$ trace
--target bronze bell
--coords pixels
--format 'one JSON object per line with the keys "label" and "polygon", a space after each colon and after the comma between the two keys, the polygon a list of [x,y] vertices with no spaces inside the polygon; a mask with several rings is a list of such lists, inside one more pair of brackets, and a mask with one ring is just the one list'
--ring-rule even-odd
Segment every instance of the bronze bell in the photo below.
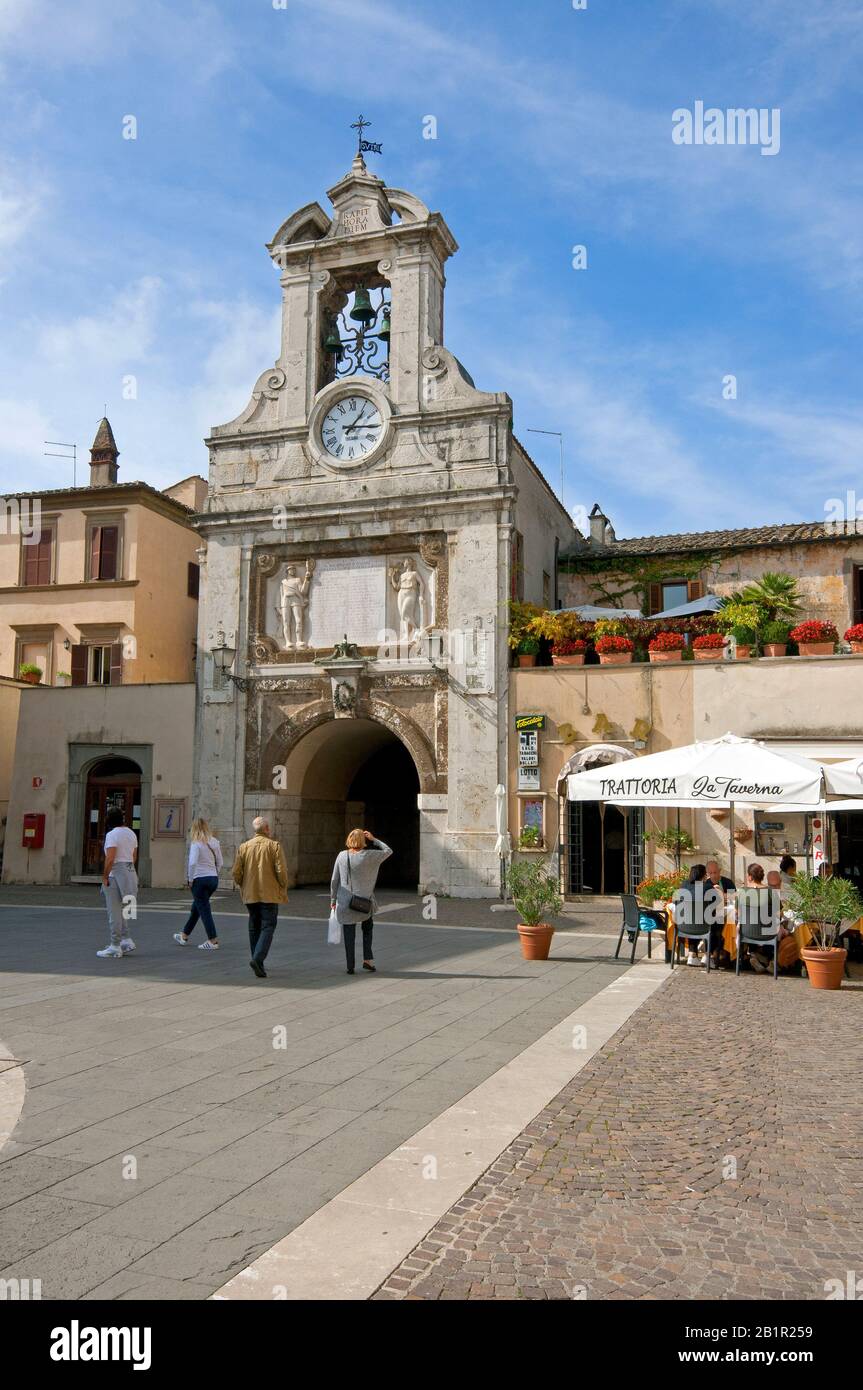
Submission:
{"label": "bronze bell", "polygon": [[376,312],[371,305],[368,289],[361,287],[355,291],[353,307],[350,311],[350,317],[364,325],[373,321],[376,316]]}
{"label": "bronze bell", "polygon": [[342,351],[342,343],[339,336],[337,324],[334,319],[331,319],[329,325],[324,341],[323,346],[325,352],[340,356]]}
{"label": "bronze bell", "polygon": [[377,337],[388,344],[390,340],[391,333],[390,328],[390,318],[391,310],[389,304],[385,304],[383,309],[382,322],[380,330]]}

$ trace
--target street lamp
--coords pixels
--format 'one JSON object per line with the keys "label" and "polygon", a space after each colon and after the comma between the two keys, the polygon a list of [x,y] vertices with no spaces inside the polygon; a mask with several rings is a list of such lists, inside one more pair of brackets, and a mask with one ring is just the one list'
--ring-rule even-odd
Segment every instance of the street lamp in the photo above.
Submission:
{"label": "street lamp", "polygon": [[527,432],[542,434],[558,438],[559,442],[560,456],[560,493],[559,493],[561,504],[565,507],[564,496],[564,463],[563,432],[538,429],[528,429]]}
{"label": "street lamp", "polygon": [[215,641],[211,649],[211,654],[213,658],[215,667],[222,679],[230,674],[230,670],[234,663],[236,655],[236,648],[229,645],[224,630],[220,627],[217,632]]}

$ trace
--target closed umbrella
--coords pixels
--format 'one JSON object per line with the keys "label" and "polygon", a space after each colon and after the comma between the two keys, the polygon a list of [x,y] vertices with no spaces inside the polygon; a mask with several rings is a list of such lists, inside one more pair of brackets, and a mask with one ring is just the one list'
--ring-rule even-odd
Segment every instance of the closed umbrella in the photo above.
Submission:
{"label": "closed umbrella", "polygon": [[496,840],[495,851],[500,859],[501,900],[505,900],[506,894],[506,865],[511,859],[512,849],[510,836],[507,823],[507,797],[506,788],[500,783],[495,790],[495,802]]}

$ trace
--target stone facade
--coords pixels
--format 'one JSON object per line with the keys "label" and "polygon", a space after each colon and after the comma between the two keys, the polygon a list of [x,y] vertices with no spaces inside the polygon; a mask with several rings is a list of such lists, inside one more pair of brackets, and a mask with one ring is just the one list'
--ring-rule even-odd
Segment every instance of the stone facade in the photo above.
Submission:
{"label": "stone facade", "polygon": [[[203,544],[196,800],[231,850],[258,812],[266,813],[283,844],[294,883],[325,881],[346,829],[359,822],[394,840],[393,872],[424,890],[470,896],[496,893],[499,880],[494,821],[494,787],[506,779],[507,680],[506,614],[515,534],[529,535],[531,574],[554,574],[556,553],[574,537],[568,516],[512,438],[510,397],[477,390],[462,366],[443,345],[444,264],[457,246],[442,216],[369,173],[358,155],[348,175],[329,191],[333,214],[312,203],[287,219],[269,245],[283,290],[282,343],[277,363],[259,376],[246,411],[210,436],[210,489],[206,509],[197,521]],[[381,296],[390,304],[388,362],[378,375],[367,358],[347,376],[326,343],[363,311],[357,292]],[[224,639],[237,653],[231,678],[221,679],[212,652]],[[548,517],[537,522],[537,497]]]}

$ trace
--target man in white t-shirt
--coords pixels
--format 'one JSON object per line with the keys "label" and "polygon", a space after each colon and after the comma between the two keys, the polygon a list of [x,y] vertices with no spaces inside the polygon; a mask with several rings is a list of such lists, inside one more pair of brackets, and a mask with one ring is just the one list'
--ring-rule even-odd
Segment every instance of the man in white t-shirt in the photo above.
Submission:
{"label": "man in white t-shirt", "polygon": [[124,906],[130,899],[134,902],[139,887],[135,865],[138,851],[138,842],[135,833],[125,825],[122,812],[115,809],[108,812],[106,819],[107,832],[104,844],[105,859],[101,889],[106,905],[111,937],[109,946],[96,953],[100,958],[117,958],[136,950],[135,943],[125,932]]}

